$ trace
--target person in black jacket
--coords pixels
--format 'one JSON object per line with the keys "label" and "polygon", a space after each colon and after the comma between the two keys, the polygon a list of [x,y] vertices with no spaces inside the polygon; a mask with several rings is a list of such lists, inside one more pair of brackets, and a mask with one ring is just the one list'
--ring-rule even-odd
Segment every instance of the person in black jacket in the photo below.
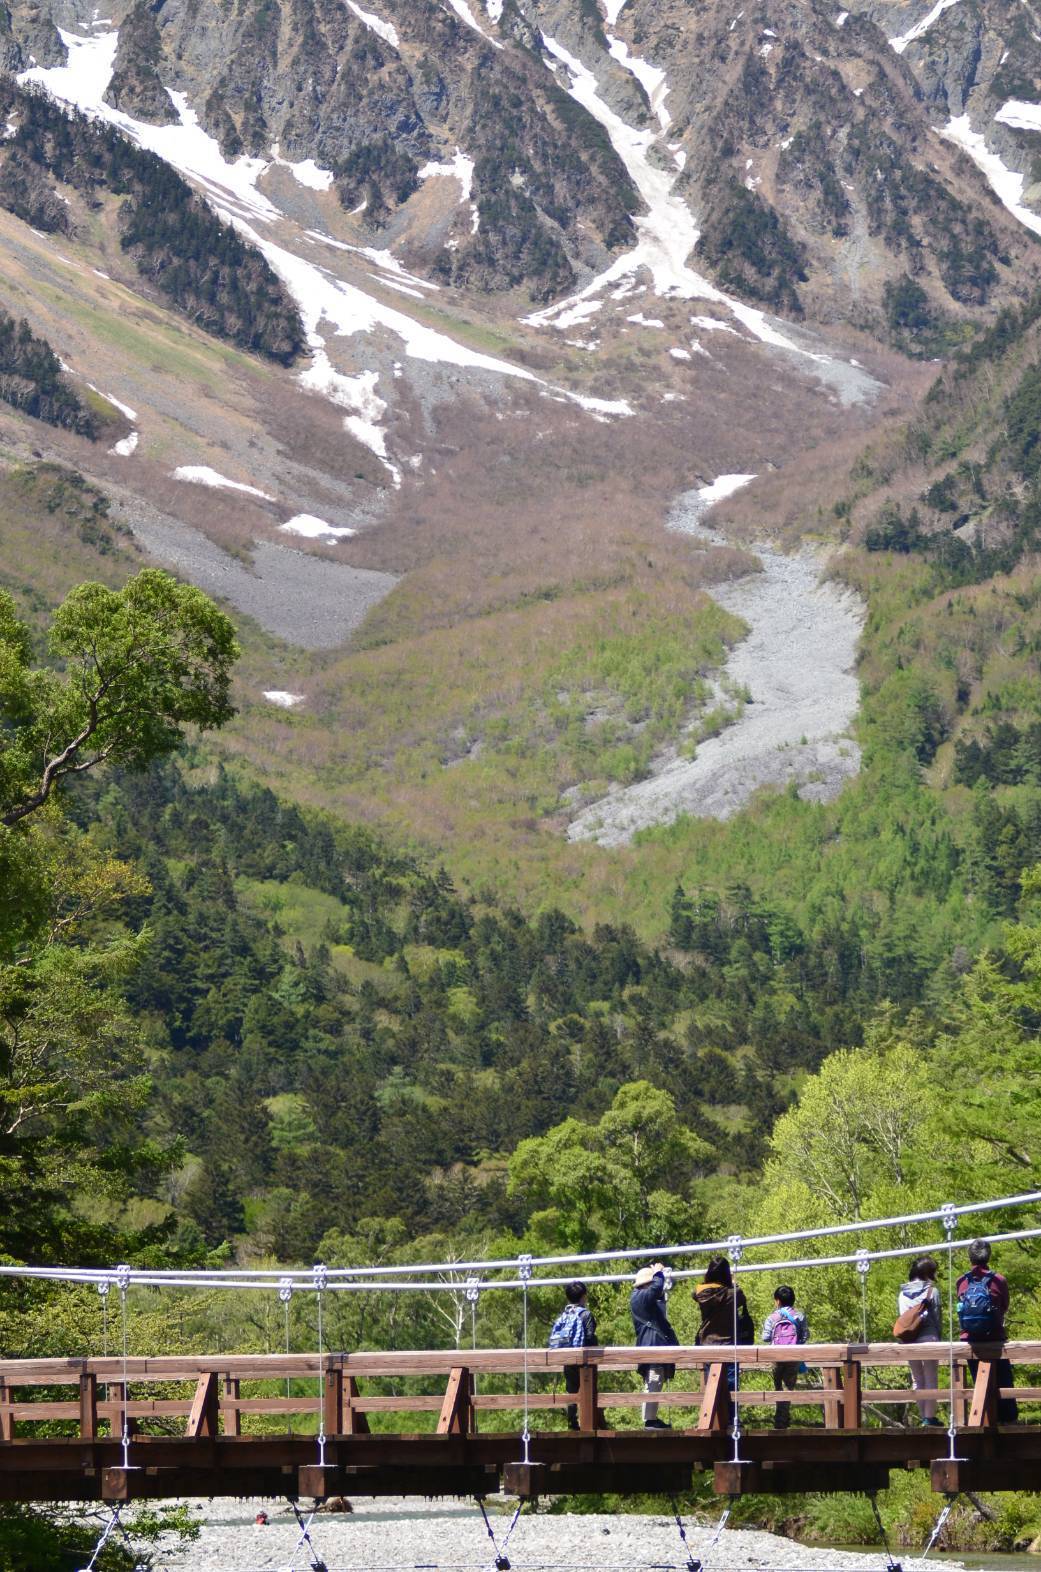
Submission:
{"label": "person in black jacket", "polygon": [[[677,1346],[679,1340],[666,1315],[665,1268],[659,1263],[655,1263],[636,1272],[630,1304],[637,1347],[655,1348]],[[637,1368],[644,1382],[644,1390],[647,1394],[660,1392],[665,1381],[672,1379],[675,1372],[675,1365],[656,1362],[652,1364],[640,1364]],[[645,1428],[672,1428],[657,1417],[659,1405],[655,1400],[643,1403],[643,1420]]]}

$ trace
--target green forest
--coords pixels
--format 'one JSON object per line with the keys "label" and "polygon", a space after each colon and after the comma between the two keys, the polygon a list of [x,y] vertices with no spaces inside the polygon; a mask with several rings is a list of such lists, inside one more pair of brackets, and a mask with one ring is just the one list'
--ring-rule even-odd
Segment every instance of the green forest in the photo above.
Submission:
{"label": "green forest", "polygon": [[237,235],[167,162],[135,144],[118,130],[59,105],[45,93],[18,86],[12,78],[0,73],[0,114],[17,127],[0,151],[0,206],[45,232],[67,232],[73,221],[55,186],[56,180],[78,192],[90,209],[98,207],[104,195],[122,198],[118,218],[120,244],[142,276],[178,309],[215,336],[276,362],[289,365],[304,347],[304,335],[299,313],[266,259]]}

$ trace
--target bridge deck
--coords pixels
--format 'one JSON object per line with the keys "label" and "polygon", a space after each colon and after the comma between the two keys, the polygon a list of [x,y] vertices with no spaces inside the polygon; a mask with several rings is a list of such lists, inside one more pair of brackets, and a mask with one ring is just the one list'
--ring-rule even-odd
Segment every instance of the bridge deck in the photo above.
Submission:
{"label": "bridge deck", "polygon": [[[999,1356],[1018,1368],[1041,1367],[1041,1342],[954,1348],[955,1459],[943,1429],[906,1428],[891,1421],[920,1395],[893,1380],[909,1356],[937,1359],[945,1382],[950,1350],[945,1344],[804,1345],[800,1348],[680,1348],[667,1351],[678,1377],[660,1400],[674,1418],[671,1432],[613,1427],[606,1416],[644,1401],[631,1374],[648,1351],[629,1348],[528,1351],[530,1442],[526,1465],[521,1437],[523,1353],[513,1349],[278,1356],[239,1355],[132,1359],[84,1359],[0,1361],[0,1501],[162,1498],[186,1495],[488,1495],[503,1486],[522,1495],[575,1492],[668,1493],[689,1488],[693,1470],[713,1469],[719,1493],[879,1489],[894,1468],[929,1468],[934,1489],[1041,1489],[1041,1424],[998,1425],[997,1366]],[[733,1461],[725,1367],[734,1361],[742,1368],[740,1461]],[[769,1367],[794,1361],[808,1365],[807,1387],[775,1392]],[[579,1431],[540,1427],[539,1421],[571,1400],[578,1404]],[[390,1415],[436,1415],[432,1431],[390,1431]],[[788,1431],[765,1429],[776,1401],[792,1402],[797,1423]],[[580,1390],[572,1399],[555,1388],[564,1365],[578,1366]],[[1041,1402],[1041,1388],[1022,1384],[1013,1389],[1020,1402]],[[123,1421],[129,1430],[129,1468],[123,1468]],[[968,1359],[980,1360],[975,1382],[968,1383]],[[945,1406],[953,1394],[942,1384],[935,1394]],[[606,1373],[629,1379],[608,1390]],[[319,1423],[328,1439],[319,1454]]]}

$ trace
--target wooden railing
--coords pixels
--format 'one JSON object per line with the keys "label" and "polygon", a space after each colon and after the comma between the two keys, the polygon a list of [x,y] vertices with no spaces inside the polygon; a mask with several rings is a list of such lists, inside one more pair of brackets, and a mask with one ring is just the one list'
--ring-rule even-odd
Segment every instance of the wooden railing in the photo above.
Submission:
{"label": "wooden railing", "polygon": [[[481,1428],[480,1415],[519,1411],[524,1400],[519,1385],[526,1362],[529,1375],[528,1411],[556,1410],[575,1402],[581,1431],[608,1430],[605,1411],[635,1408],[645,1400],[641,1390],[612,1387],[606,1379],[658,1358],[676,1366],[675,1382],[655,1399],[666,1409],[692,1409],[691,1430],[702,1432],[723,1429],[728,1417],[727,1366],[737,1362],[744,1384],[736,1395],[741,1409],[770,1408],[778,1402],[823,1409],[825,1428],[838,1432],[862,1429],[865,1413],[933,1397],[946,1404],[952,1395],[946,1386],[917,1392],[904,1385],[871,1386],[865,1374],[907,1369],[908,1359],[936,1360],[945,1376],[951,1350],[948,1344],[880,1345],[812,1344],[801,1346],[684,1347],[657,1351],[625,1347],[566,1350],[520,1350],[428,1351],[341,1354],[177,1356],[129,1359],[126,1369],[118,1358],[0,1361],[0,1443],[45,1423],[71,1425],[82,1440],[121,1435],[125,1418],[132,1431],[148,1427],[193,1438],[242,1435],[244,1418],[284,1416],[317,1428],[319,1402],[324,1432],[331,1437],[367,1434],[370,1415],[433,1413],[438,1435],[468,1435]],[[998,1396],[1014,1395],[1021,1401],[1041,1401],[1041,1388],[1028,1385],[998,1390],[996,1360],[1005,1357],[1015,1366],[1041,1366],[1041,1342],[1012,1342],[1002,1345],[955,1345],[954,1420],[959,1427],[982,1430],[996,1425]],[[794,1362],[808,1366],[807,1383],[793,1390],[774,1390],[771,1366]],[[567,1365],[580,1369],[577,1395],[545,1388]],[[437,1385],[437,1391],[373,1392],[362,1387],[404,1380],[411,1385]],[[309,1383],[312,1391],[272,1394],[271,1387]],[[514,1391],[484,1390],[487,1381],[498,1384],[510,1377]],[[969,1384],[968,1359],[979,1359],[977,1379]],[[171,1384],[189,1389],[162,1396]]]}

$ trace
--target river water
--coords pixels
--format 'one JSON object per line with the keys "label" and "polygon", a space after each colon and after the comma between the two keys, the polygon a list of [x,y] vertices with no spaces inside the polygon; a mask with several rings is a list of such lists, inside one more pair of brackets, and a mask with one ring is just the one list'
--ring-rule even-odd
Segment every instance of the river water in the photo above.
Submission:
{"label": "river water", "polygon": [[[692,760],[671,751],[654,762],[650,776],[630,786],[616,788],[581,811],[568,827],[569,840],[592,839],[605,846],[623,844],[641,829],[671,822],[681,814],[726,819],[743,807],[758,788],[796,782],[803,799],[829,801],[860,768],[860,751],[848,732],[860,699],[854,661],[866,610],[860,597],[826,577],[827,555],[807,547],[788,555],[767,542],[754,548],[762,569],[712,589],[713,599],[749,624],[749,634],[732,651],[725,670],[728,680],[752,696],[737,719],[717,736],[700,743]],[[725,538],[700,522],[709,506],[728,491],[725,482],[753,479],[731,476],[680,497],[669,515],[668,527],[710,544],[726,544]]]}

